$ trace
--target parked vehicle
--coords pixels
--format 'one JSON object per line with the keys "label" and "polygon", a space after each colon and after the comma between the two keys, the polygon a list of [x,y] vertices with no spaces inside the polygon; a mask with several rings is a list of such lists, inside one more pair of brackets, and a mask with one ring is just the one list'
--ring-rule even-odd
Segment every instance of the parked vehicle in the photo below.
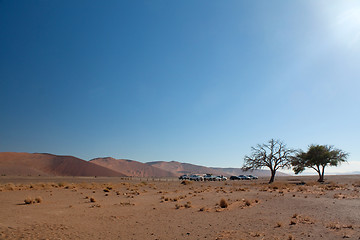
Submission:
{"label": "parked vehicle", "polygon": [[227,179],[228,178],[222,175],[218,176],[217,175],[215,180],[220,181],[226,181]]}
{"label": "parked vehicle", "polygon": [[251,180],[251,178],[247,176],[243,175],[239,175],[239,178],[242,180]]}
{"label": "parked vehicle", "polygon": [[238,176],[232,176],[231,175],[230,180],[240,180],[242,179]]}
{"label": "parked vehicle", "polygon": [[211,174],[205,174],[204,177],[204,181],[215,181],[216,176],[215,176]]}
{"label": "parked vehicle", "polygon": [[189,176],[185,174],[185,175],[180,176],[179,179],[181,180],[185,180],[189,179]]}
{"label": "parked vehicle", "polygon": [[205,174],[203,178],[205,182],[206,181],[213,181],[218,180],[215,178],[217,177],[211,174]]}
{"label": "parked vehicle", "polygon": [[201,176],[197,175],[190,175],[189,178],[189,180],[198,181],[202,181],[205,179]]}
{"label": "parked vehicle", "polygon": [[247,175],[247,177],[249,177],[251,179],[258,179],[258,177],[256,176],[251,175]]}

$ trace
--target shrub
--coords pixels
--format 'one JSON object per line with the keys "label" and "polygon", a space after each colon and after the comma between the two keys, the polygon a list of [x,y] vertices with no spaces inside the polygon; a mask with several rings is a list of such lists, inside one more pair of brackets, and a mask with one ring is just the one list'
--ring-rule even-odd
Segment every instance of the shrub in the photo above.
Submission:
{"label": "shrub", "polygon": [[39,196],[35,198],[35,202],[38,203],[42,203],[43,201],[42,197]]}
{"label": "shrub", "polygon": [[221,199],[219,204],[221,208],[227,208],[228,206],[228,205],[227,201],[223,198]]}
{"label": "shrub", "polygon": [[185,180],[183,180],[181,183],[181,184],[186,185],[192,184],[190,183],[192,182]]}
{"label": "shrub", "polygon": [[191,202],[189,201],[183,206],[186,208],[191,208]]}
{"label": "shrub", "polygon": [[15,184],[11,183],[5,185],[6,189],[7,190],[11,191],[16,190],[16,188]]}
{"label": "shrub", "polygon": [[32,204],[33,202],[32,198],[30,197],[26,197],[26,199],[24,201],[25,204]]}
{"label": "shrub", "polygon": [[96,199],[94,197],[90,197],[90,202],[96,202]]}
{"label": "shrub", "polygon": [[278,228],[282,227],[282,223],[281,222],[277,222],[276,228],[277,227]]}

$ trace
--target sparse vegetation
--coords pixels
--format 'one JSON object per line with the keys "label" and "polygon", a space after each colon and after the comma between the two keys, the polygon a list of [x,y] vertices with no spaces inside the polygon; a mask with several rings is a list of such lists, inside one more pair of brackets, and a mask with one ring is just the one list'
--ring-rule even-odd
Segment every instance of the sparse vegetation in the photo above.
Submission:
{"label": "sparse vegetation", "polygon": [[223,197],[220,201],[219,206],[222,208],[227,208],[228,207],[228,203]]}
{"label": "sparse vegetation", "polygon": [[[193,213],[197,218],[213,218],[217,214],[219,219],[226,219],[230,216],[238,214],[253,221],[259,221],[264,222],[266,230],[253,228],[242,232],[242,226],[237,229],[233,228],[217,239],[246,239],[253,233],[265,239],[289,239],[296,239],[304,237],[315,237],[314,232],[304,235],[300,235],[299,229],[306,231],[310,229],[317,229],[324,238],[335,234],[340,237],[345,236],[355,237],[358,232],[358,227],[355,222],[351,215],[349,221],[340,214],[339,220],[350,224],[346,225],[335,222],[327,223],[309,209],[299,208],[290,204],[302,201],[310,204],[313,200],[318,206],[325,197],[324,205],[332,214],[337,212],[331,208],[338,203],[345,205],[354,202],[346,199],[359,198],[359,189],[353,185],[359,180],[350,177],[350,181],[334,176],[328,176],[332,182],[321,183],[315,182],[310,184],[311,177],[304,176],[299,178],[291,177],[286,177],[272,184],[268,184],[261,180],[257,182],[252,181],[230,182],[226,185],[222,182],[214,182],[194,183],[190,186],[181,186],[179,181],[169,181],[155,182],[158,188],[153,190],[151,181],[144,185],[137,179],[130,182],[112,183],[68,183],[61,189],[55,179],[55,183],[31,183],[21,184],[17,181],[12,184],[5,183],[0,185],[0,189],[7,192],[0,192],[5,195],[10,194],[17,195],[22,193],[12,191],[23,191],[30,196],[18,205],[30,204],[30,206],[16,207],[28,211],[44,211],[48,207],[53,207],[57,202],[61,202],[59,211],[79,212],[88,211],[96,211],[92,214],[100,214],[104,212],[116,215],[111,221],[120,221],[123,214],[127,217],[136,212],[148,209],[154,212],[154,216],[159,216],[160,211],[172,211],[180,218],[184,218]],[[274,205],[276,209],[283,212],[273,217],[257,215],[259,211],[265,211],[269,204]],[[177,223],[169,222],[172,227],[190,227],[181,219],[179,225],[172,225]],[[208,228],[214,228],[214,219],[210,219]],[[207,233],[207,239],[216,239],[212,233]],[[46,205],[36,205],[44,202],[38,195],[44,197]],[[140,218],[134,218],[140,223],[148,221]],[[78,189],[78,191],[64,190],[67,185],[71,189]],[[297,185],[301,180],[307,181],[305,185]],[[102,215],[101,219],[105,221],[109,216]],[[225,223],[219,223],[223,227],[230,226]],[[214,229],[219,233],[218,225]],[[192,231],[190,236],[196,237]],[[104,193],[104,188],[110,191]],[[95,189],[98,194],[92,194]],[[285,194],[280,200],[280,194]],[[107,186],[114,186],[111,190]],[[275,232],[269,234],[268,230]],[[15,198],[15,203],[20,201]],[[260,189],[266,189],[263,193]],[[142,193],[139,197],[136,193]],[[192,224],[198,224],[194,220]],[[160,205],[159,201],[165,202]],[[5,190],[6,185],[9,190]],[[108,193],[108,197],[103,196]],[[133,203],[132,198],[136,198]]]}
{"label": "sparse vegetation", "polygon": [[24,201],[25,204],[32,204],[33,203],[33,199],[30,197],[26,197]]}
{"label": "sparse vegetation", "polygon": [[312,168],[318,173],[319,177],[318,182],[324,182],[324,174],[326,166],[337,166],[346,161],[349,154],[339,149],[334,148],[333,146],[323,145],[310,145],[307,152],[302,151],[292,158],[291,164],[292,164],[295,175],[305,170],[305,168]]}
{"label": "sparse vegetation", "polygon": [[38,203],[42,203],[43,201],[42,197],[39,196],[35,198],[35,202]]}
{"label": "sparse vegetation", "polygon": [[284,143],[279,140],[270,139],[267,144],[261,144],[263,145],[258,144],[256,147],[252,147],[252,152],[251,156],[245,156],[243,170],[247,171],[248,170],[259,169],[265,167],[269,168],[271,172],[271,177],[269,183],[275,182],[275,175],[277,170],[283,168],[290,168],[291,164],[291,158],[296,151],[292,149],[288,149]]}
{"label": "sparse vegetation", "polygon": [[290,223],[290,225],[295,225],[297,223],[296,220],[291,220]]}
{"label": "sparse vegetation", "polygon": [[43,201],[42,197],[38,196],[39,197],[33,198],[28,196],[28,197],[25,198],[24,203],[27,204],[42,203]]}
{"label": "sparse vegetation", "polygon": [[192,184],[192,182],[187,180],[184,180],[180,183],[183,185],[188,185]]}
{"label": "sparse vegetation", "polygon": [[186,208],[191,208],[192,206],[191,207],[191,202],[189,201],[183,206]]}

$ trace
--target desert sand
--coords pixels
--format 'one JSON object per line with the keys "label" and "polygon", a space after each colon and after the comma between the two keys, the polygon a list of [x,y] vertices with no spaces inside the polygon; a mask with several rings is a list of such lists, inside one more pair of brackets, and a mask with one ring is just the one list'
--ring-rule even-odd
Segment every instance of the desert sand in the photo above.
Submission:
{"label": "desert sand", "polygon": [[[316,183],[316,176],[296,177],[278,177],[275,183],[269,185],[266,178],[250,181],[194,182],[183,182],[175,178],[153,179],[149,178],[65,177],[18,177],[0,176],[0,239],[208,239],[360,239],[360,176],[327,176],[325,184]],[[296,185],[304,181],[305,185]]]}

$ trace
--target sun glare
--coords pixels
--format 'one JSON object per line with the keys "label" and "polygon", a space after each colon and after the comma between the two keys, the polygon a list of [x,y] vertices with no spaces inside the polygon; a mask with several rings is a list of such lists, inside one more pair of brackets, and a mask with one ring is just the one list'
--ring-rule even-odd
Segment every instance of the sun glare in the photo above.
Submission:
{"label": "sun glare", "polygon": [[345,46],[353,49],[356,48],[360,48],[360,6],[359,2],[353,1],[347,2],[340,2],[336,5],[326,5],[328,4],[322,5],[327,13],[328,20],[330,23],[330,30],[338,43]]}
{"label": "sun glare", "polygon": [[334,28],[334,33],[336,34],[336,38],[342,43],[347,45],[349,48],[359,47],[360,43],[360,7],[354,8],[354,7],[339,13],[335,21]]}

